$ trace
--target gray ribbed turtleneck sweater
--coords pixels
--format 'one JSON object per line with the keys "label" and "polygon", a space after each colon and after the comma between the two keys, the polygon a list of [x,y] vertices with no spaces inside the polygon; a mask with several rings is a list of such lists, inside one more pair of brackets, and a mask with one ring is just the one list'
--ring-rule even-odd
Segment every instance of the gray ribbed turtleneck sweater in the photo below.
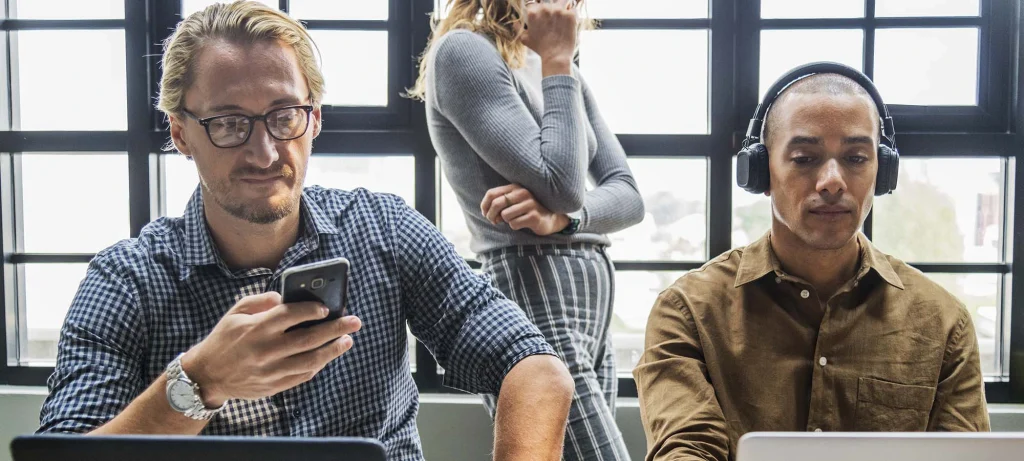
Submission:
{"label": "gray ribbed turtleneck sweater", "polygon": [[[511,246],[573,242],[610,243],[604,234],[628,227],[644,219],[644,205],[621,146],[600,115],[593,96],[575,68],[572,75],[549,76],[540,82],[543,100],[538,102],[535,89],[537,82],[528,81],[531,72],[514,71],[504,62],[492,41],[484,35],[464,30],[454,30],[438,39],[430,54],[426,85],[426,105],[428,125],[433,145],[462,208],[472,235],[471,249],[478,253]],[[575,236],[538,236],[528,230],[514,231],[506,224],[493,225],[480,213],[480,202],[488,189],[516,182],[529,190],[539,202],[552,211],[560,213],[581,212],[581,229]],[[588,175],[595,187],[587,191]]]}

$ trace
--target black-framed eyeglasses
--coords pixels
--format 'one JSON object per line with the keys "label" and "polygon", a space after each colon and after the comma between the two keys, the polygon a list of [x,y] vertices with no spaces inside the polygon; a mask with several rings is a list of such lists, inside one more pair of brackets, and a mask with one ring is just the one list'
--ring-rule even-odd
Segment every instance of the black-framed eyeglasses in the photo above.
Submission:
{"label": "black-framed eyeglasses", "polygon": [[293,140],[304,135],[308,129],[310,116],[313,109],[313,105],[297,105],[275,109],[258,116],[249,116],[242,114],[231,114],[202,118],[198,117],[187,110],[183,110],[184,114],[195,120],[204,127],[212,144],[220,148],[232,148],[245,144],[251,135],[256,121],[263,121],[270,135],[275,139],[281,141]]}

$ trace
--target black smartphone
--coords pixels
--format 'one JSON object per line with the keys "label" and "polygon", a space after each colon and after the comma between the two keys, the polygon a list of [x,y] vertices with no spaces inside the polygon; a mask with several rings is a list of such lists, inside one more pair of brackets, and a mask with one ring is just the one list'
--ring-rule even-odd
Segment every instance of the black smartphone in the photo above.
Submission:
{"label": "black smartphone", "polygon": [[282,295],[284,304],[299,302],[317,302],[326,306],[330,312],[324,319],[306,321],[291,328],[301,328],[310,326],[330,320],[339,318],[345,315],[348,283],[349,261],[344,257],[311,263],[289,268],[282,273]]}

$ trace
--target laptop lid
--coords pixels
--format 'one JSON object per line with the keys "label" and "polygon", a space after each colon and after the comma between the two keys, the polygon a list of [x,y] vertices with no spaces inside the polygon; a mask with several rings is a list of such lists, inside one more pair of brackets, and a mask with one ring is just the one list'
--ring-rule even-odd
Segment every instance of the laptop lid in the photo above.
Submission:
{"label": "laptop lid", "polygon": [[1024,450],[1024,433],[797,433],[757,432],[744,435],[738,445],[737,461],[854,461],[877,460],[922,461],[1005,461],[1020,458]]}
{"label": "laptop lid", "polygon": [[88,461],[142,460],[147,461],[249,461],[253,460],[274,461],[386,461],[384,447],[377,440],[357,438],[232,437],[212,436],[111,436],[53,435],[20,435],[11,442],[11,453],[14,461],[58,461],[65,460]]}

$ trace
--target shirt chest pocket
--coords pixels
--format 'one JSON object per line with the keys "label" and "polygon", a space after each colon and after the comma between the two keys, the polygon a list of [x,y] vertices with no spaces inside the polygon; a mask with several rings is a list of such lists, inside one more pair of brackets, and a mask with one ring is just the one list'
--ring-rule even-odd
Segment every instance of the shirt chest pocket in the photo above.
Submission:
{"label": "shirt chest pocket", "polygon": [[868,432],[878,431],[887,432],[909,432],[926,430],[936,391],[935,387],[900,384],[863,377],[858,380],[857,401],[854,430]]}

